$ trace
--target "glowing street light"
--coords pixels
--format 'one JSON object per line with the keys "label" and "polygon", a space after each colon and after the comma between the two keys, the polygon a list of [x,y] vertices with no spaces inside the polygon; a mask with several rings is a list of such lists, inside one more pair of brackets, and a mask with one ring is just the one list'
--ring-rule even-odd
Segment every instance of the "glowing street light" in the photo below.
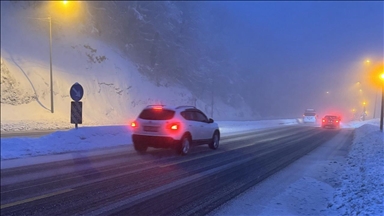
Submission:
{"label": "glowing street light", "polygon": [[63,3],[65,6],[68,2],[69,1],[63,1]]}

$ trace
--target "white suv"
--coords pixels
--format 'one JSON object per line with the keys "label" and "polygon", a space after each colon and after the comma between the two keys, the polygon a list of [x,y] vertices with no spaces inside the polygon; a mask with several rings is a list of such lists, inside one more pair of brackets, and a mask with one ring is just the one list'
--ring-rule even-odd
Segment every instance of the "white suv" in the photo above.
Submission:
{"label": "white suv", "polygon": [[207,144],[212,149],[216,149],[219,147],[220,133],[218,124],[213,121],[213,119],[208,119],[206,115],[200,110],[192,106],[186,106],[170,107],[162,105],[149,105],[143,110],[135,121],[131,123],[132,131],[132,140],[136,151],[142,153],[146,151],[148,147],[161,148],[171,148],[176,149],[179,154],[186,155],[192,145]]}

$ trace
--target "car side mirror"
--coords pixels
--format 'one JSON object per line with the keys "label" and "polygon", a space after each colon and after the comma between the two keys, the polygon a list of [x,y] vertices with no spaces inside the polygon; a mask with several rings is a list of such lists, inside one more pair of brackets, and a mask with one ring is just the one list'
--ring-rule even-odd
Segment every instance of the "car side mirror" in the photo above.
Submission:
{"label": "car side mirror", "polygon": [[213,123],[215,121],[211,118],[209,118],[208,123]]}

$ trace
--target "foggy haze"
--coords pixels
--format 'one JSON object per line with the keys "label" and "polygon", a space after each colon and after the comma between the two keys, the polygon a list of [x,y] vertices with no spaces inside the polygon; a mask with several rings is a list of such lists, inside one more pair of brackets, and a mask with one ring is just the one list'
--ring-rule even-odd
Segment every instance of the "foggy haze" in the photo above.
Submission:
{"label": "foggy haze", "polygon": [[[321,116],[329,112],[338,112],[349,118],[354,108],[358,112],[362,112],[364,100],[369,116],[373,111],[378,87],[374,88],[366,79],[366,75],[378,64],[383,64],[383,18],[384,2],[274,2],[206,2],[202,1],[194,2],[109,2],[96,1],[92,2],[79,2],[81,10],[74,26],[82,26],[96,38],[115,46],[124,51],[128,58],[137,64],[140,72],[149,77],[159,86],[174,82],[184,85],[198,98],[209,104],[212,100],[212,96],[235,108],[247,104],[259,118],[300,117],[306,108],[315,108]],[[37,9],[43,8],[44,2],[34,2],[24,4]],[[52,35],[57,35],[57,28],[55,23]],[[60,14],[52,13],[53,17],[58,20]],[[49,8],[44,11],[40,11],[40,15],[46,15]],[[363,64],[368,58],[372,62],[368,65]],[[60,21],[70,23],[66,16]]]}
{"label": "foggy haze", "polygon": [[365,96],[359,95],[358,88],[353,86],[357,81],[361,81],[368,70],[363,63],[368,58],[373,63],[383,62],[383,2],[241,2],[216,2],[212,4],[225,4],[240,24],[234,32],[238,33],[232,41],[241,50],[238,54],[243,64],[249,70],[241,72],[248,73],[249,96],[247,98],[252,104],[265,112],[272,111],[282,116],[300,114],[306,108],[314,108],[323,113],[329,111],[347,112],[353,108],[361,110],[363,100],[371,102],[367,106],[368,111],[373,112],[374,92],[368,83],[362,82]]}

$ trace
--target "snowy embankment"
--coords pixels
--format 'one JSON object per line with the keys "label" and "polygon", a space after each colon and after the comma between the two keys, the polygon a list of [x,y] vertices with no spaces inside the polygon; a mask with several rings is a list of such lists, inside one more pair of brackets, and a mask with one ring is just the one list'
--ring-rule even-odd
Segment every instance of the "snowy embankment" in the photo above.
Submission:
{"label": "snowy embankment", "polygon": [[[55,154],[105,148],[132,144],[130,127],[124,125],[122,126],[110,126],[88,127],[81,127],[67,131],[58,131],[48,135],[38,138],[1,138],[1,160],[27,157],[43,155]],[[285,119],[283,120],[259,121],[218,121],[222,136],[228,135],[232,133],[241,132],[263,128],[274,127],[281,125],[290,125],[297,124],[296,119]]]}
{"label": "snowy embankment", "polygon": [[354,140],[347,158],[347,164],[345,164],[344,169],[339,175],[339,180],[341,182],[341,187],[336,189],[333,198],[334,202],[330,209],[337,215],[384,215],[384,133],[380,132],[377,125],[366,124],[355,130]]}
{"label": "snowy embankment", "polygon": [[[70,88],[76,81],[84,87],[83,106],[83,126],[122,125],[135,118],[146,105],[153,104],[180,105],[193,105],[209,114],[211,110],[211,102],[204,101],[195,95],[184,86],[166,81],[157,82],[139,72],[139,67],[127,57],[121,49],[101,41],[94,35],[86,31],[79,25],[69,25],[54,21],[52,27],[52,56],[53,92],[53,104],[54,112],[51,114],[50,55],[48,21],[32,19],[30,17],[38,17],[46,13],[35,8],[23,8],[19,5],[1,1],[1,131],[64,129],[71,128],[70,119]],[[255,117],[247,104],[242,104],[239,109],[232,107],[215,97],[214,114],[214,120],[249,120]],[[207,90],[202,96],[211,93]]]}

